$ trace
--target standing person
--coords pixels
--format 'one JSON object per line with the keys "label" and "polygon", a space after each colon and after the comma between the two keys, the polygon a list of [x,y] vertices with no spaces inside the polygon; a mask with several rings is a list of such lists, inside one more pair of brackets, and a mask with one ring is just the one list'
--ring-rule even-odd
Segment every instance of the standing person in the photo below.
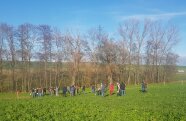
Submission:
{"label": "standing person", "polygon": [[102,82],[101,84],[101,95],[104,96],[105,88],[105,86]]}
{"label": "standing person", "polygon": [[41,91],[41,96],[44,96],[44,91],[42,86]]}
{"label": "standing person", "polygon": [[43,90],[43,95],[46,95],[46,87],[44,87]]}
{"label": "standing person", "polygon": [[97,91],[96,95],[101,95],[101,85],[99,84],[97,84],[97,89],[96,93]]}
{"label": "standing person", "polygon": [[32,96],[34,99],[35,95],[35,90],[36,89],[32,88]]}
{"label": "standing person", "polygon": [[142,93],[143,92],[145,92],[145,85],[144,81],[142,81],[141,86]]}
{"label": "standing person", "polygon": [[123,82],[120,84],[121,96],[124,96],[125,94],[125,83]]}
{"label": "standing person", "polygon": [[38,90],[39,92],[39,88],[37,88],[36,90],[36,94],[37,98],[39,95]]}
{"label": "standing person", "polygon": [[110,83],[109,90],[110,91],[110,95],[112,95],[114,90],[114,85],[111,81]]}
{"label": "standing person", "polygon": [[63,96],[67,97],[66,96],[67,90],[67,87],[65,86],[63,86]]}
{"label": "standing person", "polygon": [[71,96],[75,96],[74,95],[75,88],[73,84],[70,89],[70,92]]}
{"label": "standing person", "polygon": [[82,91],[85,95],[85,84],[82,88]]}
{"label": "standing person", "polygon": [[120,96],[120,84],[121,83],[117,82],[117,96]]}
{"label": "standing person", "polygon": [[56,96],[60,95],[59,94],[59,89],[56,85],[55,93],[56,91]]}
{"label": "standing person", "polygon": [[95,93],[95,85],[92,85],[92,89],[91,87],[92,93]]}
{"label": "standing person", "polygon": [[71,86],[67,86],[67,91],[70,95]]}
{"label": "standing person", "polygon": [[72,90],[73,86],[70,86],[70,96],[73,96],[73,88]]}
{"label": "standing person", "polygon": [[76,86],[74,85],[73,95],[75,96],[76,90]]}
{"label": "standing person", "polygon": [[37,97],[37,89],[35,87],[34,92],[34,97]]}
{"label": "standing person", "polygon": [[41,97],[42,93],[42,90],[40,86],[38,89],[38,97]]}

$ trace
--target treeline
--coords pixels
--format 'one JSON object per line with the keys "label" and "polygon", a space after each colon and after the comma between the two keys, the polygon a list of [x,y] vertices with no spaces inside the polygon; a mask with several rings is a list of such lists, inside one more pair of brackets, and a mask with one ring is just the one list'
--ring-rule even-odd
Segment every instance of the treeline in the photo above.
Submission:
{"label": "treeline", "polygon": [[179,56],[172,51],[179,39],[179,32],[177,27],[173,25],[158,21],[154,21],[146,20],[142,21],[131,19],[132,20],[127,20],[119,24],[117,32],[114,36],[108,33],[100,26],[91,29],[85,33],[72,31],[69,30],[62,32],[59,28],[48,25],[35,25],[26,23],[18,26],[14,26],[4,23],[0,23],[0,91],[12,91],[19,90],[26,91],[34,87],[47,87],[67,85],[73,84],[80,85],[90,85],[98,83],[102,81],[106,83],[120,81],[124,81],[128,84],[139,84],[142,80],[146,80],[148,83],[152,82],[154,83],[170,81],[172,76],[175,72],[176,62],[178,57]]}

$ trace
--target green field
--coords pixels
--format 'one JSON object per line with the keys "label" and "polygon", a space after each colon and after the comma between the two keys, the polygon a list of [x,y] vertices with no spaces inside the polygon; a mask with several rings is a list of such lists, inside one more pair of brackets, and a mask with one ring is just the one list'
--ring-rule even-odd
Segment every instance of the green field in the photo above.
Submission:
{"label": "green field", "polygon": [[144,93],[140,92],[140,86],[130,86],[126,88],[127,94],[122,97],[117,97],[116,94],[109,96],[108,95],[104,97],[94,95],[87,90],[86,94],[82,94],[74,97],[52,96],[47,96],[39,98],[31,98],[29,94],[20,94],[19,100],[14,93],[4,93],[0,94],[0,120],[3,121],[17,121],[15,120],[24,121],[85,121],[136,121],[181,121],[186,121],[186,81],[182,82],[175,82],[163,85],[164,84],[148,84],[148,92]]}

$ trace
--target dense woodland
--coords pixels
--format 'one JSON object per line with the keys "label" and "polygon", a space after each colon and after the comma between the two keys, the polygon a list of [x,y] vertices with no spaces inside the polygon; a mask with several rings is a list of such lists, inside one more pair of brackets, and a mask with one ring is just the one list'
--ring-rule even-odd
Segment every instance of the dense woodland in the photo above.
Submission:
{"label": "dense woodland", "polygon": [[127,84],[139,84],[143,79],[148,83],[154,83],[172,81],[171,78],[176,73],[175,69],[178,55],[172,51],[180,38],[178,28],[174,25],[160,21],[142,20],[129,19],[131,20],[126,20],[119,24],[117,30],[113,30],[113,32],[118,33],[113,35],[106,31],[103,27],[99,26],[91,29],[84,33],[79,31],[70,30],[60,30],[59,28],[48,25],[35,25],[27,23],[15,26],[4,23],[0,23],[0,91],[17,91],[15,90],[27,91],[34,87],[51,87],[75,84],[80,86],[84,85],[88,86],[99,83],[103,81],[108,84],[110,82],[123,81]]}

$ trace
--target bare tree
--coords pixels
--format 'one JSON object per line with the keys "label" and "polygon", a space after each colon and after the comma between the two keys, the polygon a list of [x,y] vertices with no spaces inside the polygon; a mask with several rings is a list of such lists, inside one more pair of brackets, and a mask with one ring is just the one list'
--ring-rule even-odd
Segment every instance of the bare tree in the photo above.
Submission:
{"label": "bare tree", "polygon": [[169,80],[169,81],[173,81],[172,78],[174,77],[177,70],[176,69],[176,64],[179,56],[177,54],[171,52],[167,53],[164,65],[163,66],[163,70],[164,68],[162,76],[164,84]]}
{"label": "bare tree", "polygon": [[162,66],[163,64],[166,65],[166,63],[165,59],[168,53],[170,53],[175,44],[177,43],[179,39],[178,36],[178,32],[177,28],[174,27],[176,26],[169,25],[169,24],[165,26],[159,22],[153,22],[151,25],[149,33],[150,33],[149,40],[147,41],[146,52],[147,56],[146,59],[147,65],[151,68],[149,72],[151,73],[148,75],[151,75],[150,79],[154,81],[152,82],[160,82],[162,79],[163,81],[162,71]]}
{"label": "bare tree", "polygon": [[1,83],[0,89],[1,93],[3,91],[3,87],[5,78],[6,77],[4,73],[3,72],[3,67],[5,60],[6,62],[5,58],[5,54],[7,51],[6,52],[7,47],[6,40],[6,30],[5,32],[7,25],[8,24],[3,23],[1,24],[0,25],[0,85]]}
{"label": "bare tree", "polygon": [[33,25],[29,24],[23,24],[19,26],[18,25],[17,34],[17,39],[19,43],[19,50],[21,59],[21,63],[22,67],[21,65],[22,73],[21,71],[22,77],[22,90],[27,90],[28,92],[30,84],[29,81],[30,83],[30,63],[32,56],[32,52],[34,44],[35,38],[35,29]]}
{"label": "bare tree", "polygon": [[124,42],[126,46],[125,46],[128,52],[127,62],[128,66],[128,84],[130,83],[132,70],[133,69],[132,64],[133,59],[132,61],[133,52],[136,50],[134,50],[134,46],[136,46],[135,43],[136,36],[135,36],[137,32],[136,26],[137,27],[138,27],[138,23],[139,24],[137,20],[133,19],[131,20],[124,21],[122,24],[121,23],[118,30],[120,35],[122,38],[123,44]]}
{"label": "bare tree", "polygon": [[15,73],[16,57],[16,41],[14,37],[14,30],[13,26],[11,26],[6,24],[4,25],[5,29],[4,27],[5,31],[5,34],[8,46],[8,49],[7,49],[9,53],[9,60],[10,58],[9,62],[10,60],[11,71],[12,89],[13,91],[17,90],[16,87],[17,89],[16,84]]}
{"label": "bare tree", "polygon": [[98,52],[97,53],[98,58],[101,63],[106,65],[107,75],[108,80],[111,82],[112,82],[114,70],[117,59],[117,48],[118,48],[116,43],[112,40],[114,39],[108,37],[108,35],[104,34],[101,33],[99,29],[98,33],[99,43],[97,49]]}
{"label": "bare tree", "polygon": [[79,80],[80,65],[81,61],[82,61],[83,57],[85,57],[86,54],[89,49],[88,44],[85,38],[84,40],[81,34],[80,36],[80,33],[72,34],[74,33],[67,32],[64,36],[63,38],[65,43],[65,50],[67,57],[66,55],[66,60],[69,60],[71,63],[71,67],[69,67],[73,70],[71,70],[72,78],[72,84],[75,84],[76,82],[76,76]]}
{"label": "bare tree", "polygon": [[[42,60],[43,58],[44,62],[44,75],[45,87],[49,86],[48,85],[48,81],[46,80],[48,80],[47,75],[47,66],[49,61],[51,65],[52,63],[51,64],[52,60],[52,41],[53,39],[52,34],[52,30],[50,26],[48,25],[39,25],[38,28],[39,35],[38,39],[41,45],[40,51],[39,54]],[[52,82],[50,81],[52,80],[51,75],[51,69],[49,75],[50,76],[49,79],[49,85],[50,87]]]}
{"label": "bare tree", "polygon": [[6,47],[5,43],[6,39],[5,36],[6,38],[5,34],[5,30],[6,24],[0,24],[0,72],[2,75],[3,71],[3,55],[4,57],[3,52],[4,52],[6,48],[5,45]]}
{"label": "bare tree", "polygon": [[98,55],[98,48],[99,44],[103,39],[107,37],[106,33],[104,33],[101,26],[98,26],[98,28],[94,28],[90,30],[89,29],[88,35],[90,48],[90,52],[89,54],[90,60],[92,64],[93,71],[94,81],[95,85],[97,83],[99,78],[98,76],[99,74],[98,75],[99,71],[98,72],[100,63],[100,61]]}
{"label": "bare tree", "polygon": [[148,37],[149,33],[149,30],[151,21],[149,20],[145,20],[143,24],[141,21],[138,21],[138,24],[136,24],[135,42],[137,49],[136,56],[135,60],[136,58],[136,67],[135,71],[136,69],[135,76],[135,84],[139,83],[140,77],[142,78],[143,71],[141,67],[142,63],[143,55],[144,50],[143,52],[143,47],[144,47],[147,40],[149,36]]}
{"label": "bare tree", "polygon": [[62,69],[62,63],[64,59],[64,44],[66,43],[64,43],[62,34],[58,28],[54,28],[53,36],[55,43],[56,51],[55,49],[54,59],[56,64],[55,75],[55,80],[56,86],[59,86],[59,80],[61,80],[60,75],[60,73]]}
{"label": "bare tree", "polygon": [[128,73],[127,66],[127,62],[128,54],[128,50],[127,50],[125,42],[122,40],[117,42],[118,48],[118,52],[117,61],[119,72],[118,78],[120,78],[118,80],[122,81],[126,81],[125,78],[126,76],[127,78],[127,71]]}

